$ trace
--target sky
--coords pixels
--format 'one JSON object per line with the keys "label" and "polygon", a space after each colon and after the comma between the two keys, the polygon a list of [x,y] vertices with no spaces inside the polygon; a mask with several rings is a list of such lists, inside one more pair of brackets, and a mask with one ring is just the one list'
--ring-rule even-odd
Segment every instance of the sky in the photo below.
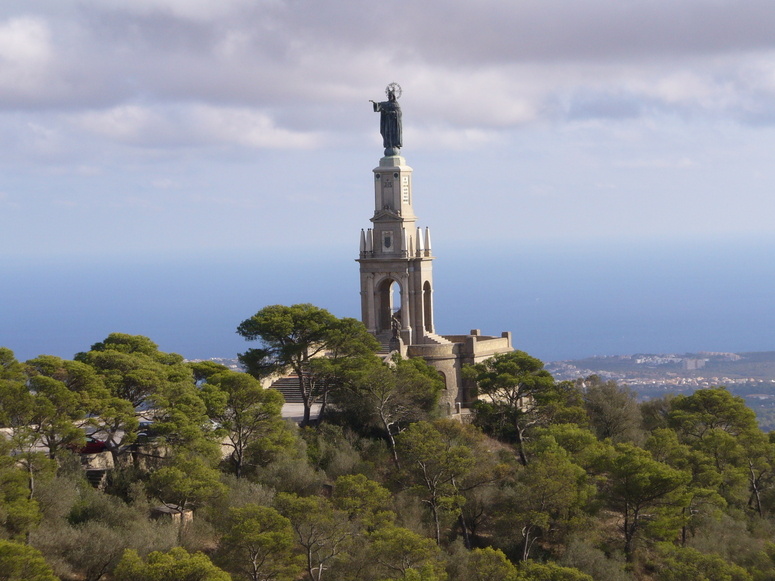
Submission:
{"label": "sky", "polygon": [[[417,225],[431,227],[439,275],[436,321],[440,331],[456,333],[480,316],[496,335],[513,321],[522,340],[529,344],[531,306],[502,303],[528,285],[532,302],[554,298],[557,308],[544,313],[560,321],[594,312],[620,327],[628,320],[592,301],[601,277],[623,293],[652,283],[663,303],[688,304],[697,291],[668,293],[659,278],[705,266],[697,288],[753,275],[712,308],[730,315],[739,304],[765,306],[757,286],[775,279],[775,163],[775,7],[770,0],[502,0],[366,3],[347,0],[5,0],[0,6],[0,342],[29,357],[38,351],[70,356],[114,330],[164,336],[170,351],[185,344],[166,338],[174,324],[179,336],[202,333],[190,324],[204,311],[216,318],[224,302],[245,314],[229,313],[229,354],[235,325],[269,302],[313,302],[343,316],[358,316],[356,257],[359,233],[373,213],[373,170],[382,154],[377,117],[368,100],[384,100],[384,86],[395,81],[403,87],[404,156],[412,169]],[[747,347],[744,327],[756,328],[756,350],[772,350],[772,309],[742,321],[741,337],[717,345],[720,350]],[[560,344],[578,332],[582,319],[539,349],[547,357],[588,354],[617,347],[592,340],[563,351]],[[666,345],[687,326],[674,317],[659,328]],[[139,278],[161,297],[152,317]],[[628,305],[654,320],[648,300]],[[251,303],[229,298],[239,285]],[[219,350],[185,345],[189,353]],[[697,339],[675,347],[702,348]],[[631,342],[620,349],[654,346]],[[163,319],[161,305],[177,319]]]}

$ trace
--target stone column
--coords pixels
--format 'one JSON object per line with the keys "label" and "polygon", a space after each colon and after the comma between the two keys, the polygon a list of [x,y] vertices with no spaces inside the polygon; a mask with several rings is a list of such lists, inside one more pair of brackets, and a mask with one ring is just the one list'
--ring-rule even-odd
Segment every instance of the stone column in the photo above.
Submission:
{"label": "stone column", "polygon": [[374,276],[372,273],[368,273],[365,278],[366,280],[366,290],[365,288],[366,296],[366,321],[364,321],[369,331],[375,334],[376,330],[375,296],[374,281]]}
{"label": "stone column", "polygon": [[412,314],[413,312],[413,306],[411,303],[411,292],[410,294],[411,283],[408,274],[405,273],[400,276],[401,310],[402,314],[401,321],[403,334],[402,337],[407,344],[412,344],[414,341],[414,333],[412,324],[413,320]]}

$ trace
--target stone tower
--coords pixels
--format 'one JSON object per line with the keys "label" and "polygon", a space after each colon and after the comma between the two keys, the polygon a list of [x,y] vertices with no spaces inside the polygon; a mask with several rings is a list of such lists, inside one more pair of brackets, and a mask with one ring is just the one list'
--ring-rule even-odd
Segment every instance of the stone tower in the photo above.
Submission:
{"label": "stone tower", "polygon": [[401,110],[397,100],[401,93],[400,86],[392,82],[386,89],[387,101],[379,103],[373,101],[374,111],[381,113],[380,129],[385,150],[378,167],[373,170],[375,205],[371,228],[361,230],[359,255],[362,321],[389,352],[398,351],[402,356],[421,357],[436,369],[443,378],[445,389],[440,399],[443,410],[450,415],[463,413],[471,398],[469,387],[462,376],[463,365],[477,363],[496,354],[512,351],[511,332],[503,332],[500,337],[482,335],[476,328],[467,334],[441,336],[435,333],[434,317],[431,239],[429,229],[417,228],[413,206],[412,169],[399,154],[402,144]]}
{"label": "stone tower", "polygon": [[395,335],[399,336],[403,345],[409,345],[438,337],[434,333],[432,259],[429,229],[416,228],[416,217],[413,210],[412,171],[402,156],[383,156],[378,167],[374,169],[375,207],[371,228],[361,231],[360,254],[358,261],[360,265],[362,320],[370,332],[385,342]]}

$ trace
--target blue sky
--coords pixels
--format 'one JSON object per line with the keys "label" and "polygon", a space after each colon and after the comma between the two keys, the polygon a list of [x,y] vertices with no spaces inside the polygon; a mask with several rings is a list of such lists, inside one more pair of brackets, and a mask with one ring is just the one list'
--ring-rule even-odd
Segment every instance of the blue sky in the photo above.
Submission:
{"label": "blue sky", "polygon": [[[415,208],[422,226],[430,226],[438,258],[463,249],[474,256],[525,256],[545,248],[634,248],[633,255],[647,256],[658,246],[719,248],[743,242],[764,251],[757,268],[773,270],[775,198],[775,8],[770,0],[585,0],[459,0],[377,3],[295,0],[5,0],[0,13],[0,262],[40,270],[47,262],[117,264],[224,256],[252,263],[264,254],[299,270],[307,258],[357,253],[358,235],[373,211],[372,174],[381,154],[378,120],[367,100],[383,98],[385,85],[394,81],[403,86],[404,156],[414,169]],[[357,303],[356,276],[350,288]]]}

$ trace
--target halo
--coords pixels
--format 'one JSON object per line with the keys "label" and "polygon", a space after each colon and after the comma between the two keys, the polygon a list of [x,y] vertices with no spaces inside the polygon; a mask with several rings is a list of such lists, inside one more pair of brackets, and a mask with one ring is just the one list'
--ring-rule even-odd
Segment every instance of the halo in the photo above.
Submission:
{"label": "halo", "polygon": [[402,88],[397,82],[393,82],[386,86],[385,93],[388,97],[391,91],[394,93],[396,99],[400,98],[402,94]]}

